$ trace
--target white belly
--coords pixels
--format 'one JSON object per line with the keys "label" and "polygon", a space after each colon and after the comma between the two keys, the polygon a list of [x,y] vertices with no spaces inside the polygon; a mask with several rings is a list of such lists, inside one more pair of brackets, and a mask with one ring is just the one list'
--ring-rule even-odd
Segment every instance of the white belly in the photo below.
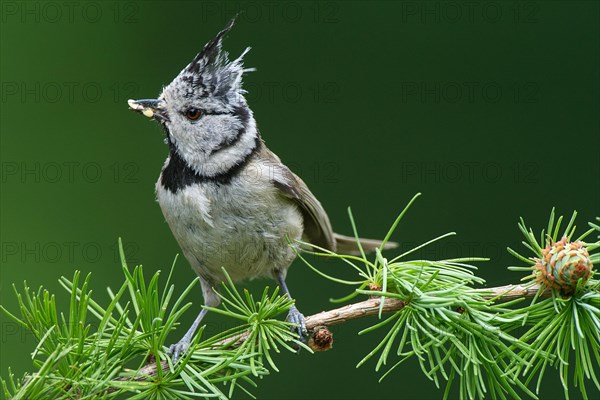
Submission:
{"label": "white belly", "polygon": [[281,196],[271,184],[247,184],[234,178],[231,185],[219,185],[211,183],[192,184],[174,194],[162,187],[159,180],[156,186],[158,200],[164,216],[184,254],[197,274],[212,279],[223,279],[221,267],[225,268],[234,281],[262,276],[270,275],[274,269],[287,269],[295,257],[289,243],[301,238],[303,230],[302,217],[296,205]]}

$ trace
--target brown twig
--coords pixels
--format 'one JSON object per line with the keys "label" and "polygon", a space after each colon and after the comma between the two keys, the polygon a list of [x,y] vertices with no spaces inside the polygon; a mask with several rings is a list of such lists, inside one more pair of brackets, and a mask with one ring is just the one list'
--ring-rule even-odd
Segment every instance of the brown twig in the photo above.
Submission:
{"label": "brown twig", "polygon": [[[318,351],[323,351],[331,348],[332,338],[331,334],[326,328],[330,326],[341,324],[351,320],[379,314],[381,297],[375,297],[364,301],[325,311],[306,317],[306,327],[309,332],[309,340],[315,339],[315,332],[326,338],[324,343],[317,344],[318,348],[312,348]],[[474,289],[482,298],[499,302],[504,301],[509,301],[521,298],[531,298],[535,296],[539,288],[537,285],[528,286],[518,285],[507,285],[485,289]],[[401,310],[405,305],[404,301],[394,298],[385,298],[382,313],[387,313]],[[217,343],[214,347],[238,347],[250,334],[246,332],[234,337]],[[149,363],[139,370],[140,377],[131,378],[137,380],[143,380],[146,376],[157,376],[157,366],[155,361]],[[161,361],[161,368],[165,373],[169,368],[166,361]],[[317,337],[317,343],[324,340]]]}

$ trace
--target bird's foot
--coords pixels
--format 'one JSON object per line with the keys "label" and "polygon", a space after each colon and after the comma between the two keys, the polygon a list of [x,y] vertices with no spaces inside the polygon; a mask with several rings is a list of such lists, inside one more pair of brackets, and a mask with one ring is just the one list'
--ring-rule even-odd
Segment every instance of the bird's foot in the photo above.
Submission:
{"label": "bird's foot", "polygon": [[305,342],[307,337],[307,332],[304,315],[294,306],[292,306],[285,321],[298,325],[293,327],[292,326],[292,330],[296,332],[299,336],[302,341]]}
{"label": "bird's foot", "polygon": [[173,364],[176,364],[178,360],[182,355],[186,353],[190,346],[190,341],[185,337],[178,342],[170,346],[167,354],[171,356]]}

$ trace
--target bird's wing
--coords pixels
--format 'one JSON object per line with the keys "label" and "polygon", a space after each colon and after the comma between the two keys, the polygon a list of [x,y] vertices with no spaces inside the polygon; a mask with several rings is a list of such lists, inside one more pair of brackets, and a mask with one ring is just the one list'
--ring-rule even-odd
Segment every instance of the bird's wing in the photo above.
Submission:
{"label": "bird's wing", "polygon": [[302,214],[304,221],[304,232],[305,240],[312,244],[319,246],[332,251],[336,251],[336,242],[329,218],[321,204],[309,189],[305,183],[287,167],[281,163],[278,157],[273,153],[269,151],[265,156],[277,165],[276,171],[271,178],[273,185],[280,191],[282,195],[294,201],[298,206]]}
{"label": "bird's wing", "polygon": [[[359,255],[363,251],[369,253],[383,245],[382,240],[359,238],[360,248],[356,238],[342,235],[333,232],[329,218],[321,204],[303,181],[281,162],[275,154],[265,148],[262,155],[265,160],[271,165],[271,181],[281,194],[295,202],[298,206],[302,214],[304,222],[304,236],[303,240],[320,247],[343,254],[350,254]],[[392,249],[398,247],[398,243],[389,241],[383,247],[383,249]]]}

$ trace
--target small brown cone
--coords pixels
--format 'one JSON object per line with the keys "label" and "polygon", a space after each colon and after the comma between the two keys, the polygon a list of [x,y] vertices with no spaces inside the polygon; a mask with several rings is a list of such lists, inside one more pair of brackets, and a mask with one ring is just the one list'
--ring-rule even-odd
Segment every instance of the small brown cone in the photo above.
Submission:
{"label": "small brown cone", "polygon": [[585,283],[592,275],[593,266],[590,260],[589,254],[587,249],[582,241],[570,242],[567,237],[563,237],[562,239],[554,243],[549,243],[542,251],[542,259],[535,259],[537,273],[536,280],[541,284],[549,288],[558,290],[564,295],[570,295],[574,293],[577,284],[580,279]]}

